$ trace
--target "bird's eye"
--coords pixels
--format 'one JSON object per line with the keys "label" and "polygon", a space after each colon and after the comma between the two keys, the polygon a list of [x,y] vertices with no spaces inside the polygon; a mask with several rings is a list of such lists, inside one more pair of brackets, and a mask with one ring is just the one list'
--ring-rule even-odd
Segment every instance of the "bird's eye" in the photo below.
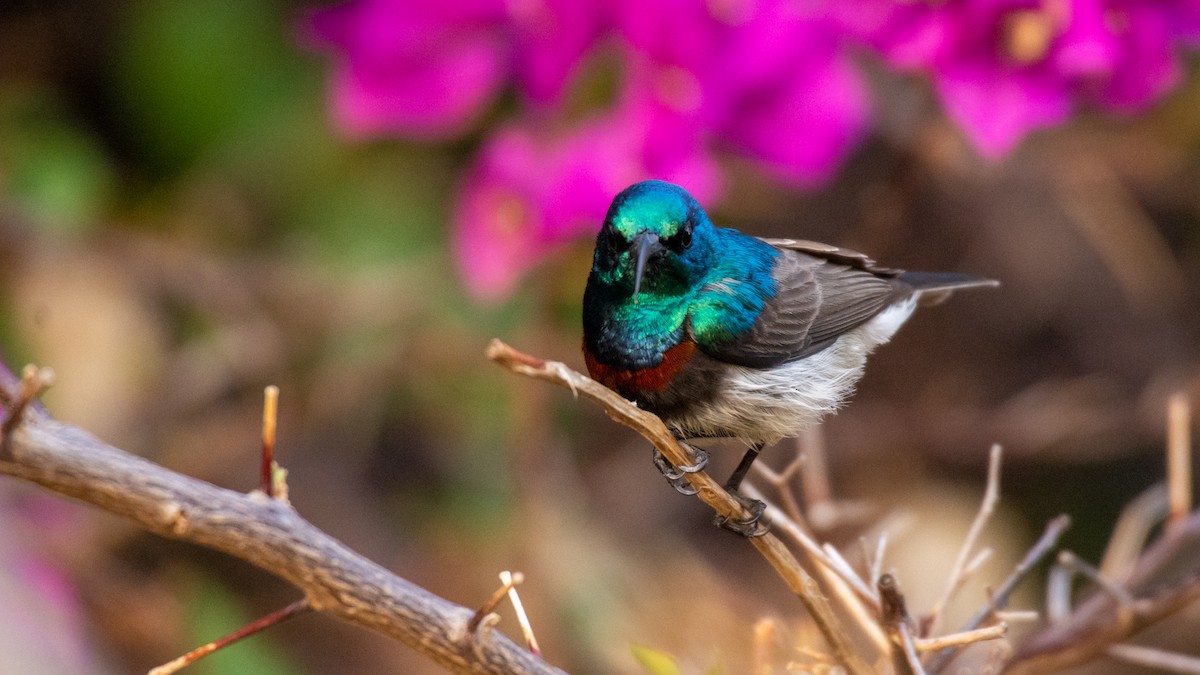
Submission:
{"label": "bird's eye", "polygon": [[681,252],[690,246],[692,242],[692,228],[689,224],[685,224],[678,229],[675,234],[663,240],[663,244],[667,247],[677,252]]}
{"label": "bird's eye", "polygon": [[608,247],[613,251],[622,250],[628,246],[623,236],[614,228],[608,228],[606,234]]}

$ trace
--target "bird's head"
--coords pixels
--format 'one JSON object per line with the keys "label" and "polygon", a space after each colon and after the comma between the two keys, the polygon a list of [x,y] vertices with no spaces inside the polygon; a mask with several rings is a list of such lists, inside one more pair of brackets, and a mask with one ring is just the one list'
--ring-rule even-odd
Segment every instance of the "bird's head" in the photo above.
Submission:
{"label": "bird's head", "polygon": [[693,287],[705,275],[712,252],[711,242],[716,230],[696,200],[681,187],[664,181],[648,180],[631,185],[614,198],[597,239],[594,257],[594,270],[602,282],[629,291],[636,303],[641,293],[680,294]]}

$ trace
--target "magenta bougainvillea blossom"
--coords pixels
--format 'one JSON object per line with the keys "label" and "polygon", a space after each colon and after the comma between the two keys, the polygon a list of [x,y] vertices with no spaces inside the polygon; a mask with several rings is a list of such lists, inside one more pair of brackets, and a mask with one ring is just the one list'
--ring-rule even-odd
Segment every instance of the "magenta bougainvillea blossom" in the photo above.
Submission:
{"label": "magenta bougainvillea blossom", "polygon": [[454,255],[468,289],[477,299],[499,299],[508,295],[521,275],[558,247],[583,237],[593,236],[613,195],[629,184],[652,173],[689,187],[704,198],[714,197],[719,187],[717,166],[702,152],[671,154],[670,162],[658,165],[656,173],[648,171],[647,116],[634,106],[623,105],[608,113],[563,130],[549,132],[529,124],[514,124],[497,129],[488,139],[460,185],[454,211]]}
{"label": "magenta bougainvillea blossom", "polygon": [[1081,104],[1092,104],[1117,112],[1140,111],[1179,83],[1182,77],[1179,47],[1200,37],[1200,3],[1195,0],[969,0],[957,2],[896,2],[892,0],[868,0],[841,6],[842,24],[873,47],[890,64],[898,69],[928,73],[947,115],[964,130],[983,155],[995,158],[1009,152],[1029,131],[1065,122]]}
{"label": "magenta bougainvillea blossom", "polygon": [[[930,76],[942,107],[985,157],[1001,157],[1031,131],[1064,122],[1083,104],[1119,112],[1141,111],[1182,80],[1181,47],[1200,45],[1200,0],[860,0],[614,0],[609,3],[581,3],[568,0],[444,0],[436,4],[402,0],[355,0],[309,13],[302,24],[306,40],[337,55],[330,88],[335,120],[349,133],[440,140],[474,133],[505,91],[511,115],[485,130],[479,151],[459,185],[454,216],[455,255],[469,290],[479,298],[503,298],[525,271],[561,245],[595,233],[611,196],[629,183],[649,176],[679,182],[704,202],[718,199],[722,188],[721,152],[744,156],[781,183],[808,188],[829,178],[864,136],[869,122],[869,93],[850,51],[875,53],[892,68]],[[588,111],[563,104],[590,63],[617,73],[607,101]]]}
{"label": "magenta bougainvillea blossom", "polygon": [[467,130],[510,82],[515,82],[531,102],[544,105],[555,101],[568,77],[600,32],[599,11],[589,3],[575,3],[564,0],[535,0],[521,3],[502,0],[445,0],[438,2],[414,2],[410,0],[359,0],[311,12],[302,25],[305,39],[315,45],[332,47],[339,55],[331,83],[332,105],[337,122],[343,129],[359,135],[394,134],[421,139],[450,138]]}
{"label": "magenta bougainvillea blossom", "polygon": [[765,169],[787,184],[812,185],[828,179],[866,130],[869,106],[866,88],[841,47],[837,26],[823,13],[814,13],[810,5],[784,0],[764,0],[758,3],[623,0],[613,3],[615,29],[627,48],[626,95],[645,99],[650,118],[650,142],[669,154],[671,148],[694,144],[723,147],[758,161]]}

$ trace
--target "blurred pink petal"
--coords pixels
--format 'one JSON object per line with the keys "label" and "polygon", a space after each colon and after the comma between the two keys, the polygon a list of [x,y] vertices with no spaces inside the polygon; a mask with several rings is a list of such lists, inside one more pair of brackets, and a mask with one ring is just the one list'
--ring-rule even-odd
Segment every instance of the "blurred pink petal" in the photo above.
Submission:
{"label": "blurred pink petal", "polygon": [[601,35],[605,27],[603,4],[570,0],[513,0],[508,3],[512,22],[515,27],[516,69],[521,90],[534,102],[543,105],[556,102],[586,54]]}
{"label": "blurred pink petal", "polygon": [[983,155],[996,158],[1011,150],[1029,131],[1065,122],[1080,104],[1097,104],[1116,112],[1140,111],[1178,85],[1183,74],[1177,49],[1200,34],[1200,11],[1195,0],[1170,0],[1152,3],[1129,0],[968,0],[950,3],[896,3],[889,0],[868,0],[836,11],[842,26],[876,49],[895,68],[928,72],[947,113],[966,133]]}
{"label": "blurred pink petal", "polygon": [[785,182],[809,186],[828,180],[864,135],[868,118],[868,93],[860,77],[843,52],[837,25],[824,16],[824,6],[776,0],[715,3],[662,0],[655,2],[627,2],[616,14],[617,27],[628,48],[627,96],[659,107],[646,113],[651,125],[647,147],[653,166],[671,157],[706,155],[709,146],[724,145],[756,161]]}
{"label": "blurred pink petal", "polygon": [[509,294],[519,277],[556,247],[596,228],[610,197],[633,168],[617,146],[603,142],[606,130],[588,127],[573,135],[559,138],[542,138],[526,127],[508,127],[491,136],[460,188],[454,215],[454,238],[455,258],[469,291],[479,299],[495,301]]}
{"label": "blurred pink petal", "polygon": [[964,131],[984,157],[997,159],[1010,152],[1029,131],[1066,121],[1071,113],[1072,104],[1068,93],[1053,81],[1047,82],[1029,75],[1018,75],[984,64],[967,64],[942,69],[935,81],[935,87],[948,116]]}
{"label": "blurred pink petal", "polygon": [[592,237],[598,231],[612,196],[632,182],[654,176],[680,183],[704,198],[715,197],[720,174],[707,156],[673,151],[655,171],[647,170],[646,111],[634,106],[620,106],[613,112],[566,131],[554,133],[528,125],[510,126],[496,132],[487,142],[459,188],[454,214],[454,257],[470,294],[483,301],[496,301],[508,295],[521,277],[557,249],[582,237]]}
{"label": "blurred pink petal", "polygon": [[406,0],[359,0],[313,12],[303,22],[306,40],[316,47],[330,50],[338,55],[330,90],[336,122],[346,131],[360,135],[394,134],[421,139],[444,139],[465,133],[513,79],[534,102],[551,103],[559,96],[566,82],[601,31],[599,9],[591,4],[581,6],[562,0],[476,0],[423,4]]}

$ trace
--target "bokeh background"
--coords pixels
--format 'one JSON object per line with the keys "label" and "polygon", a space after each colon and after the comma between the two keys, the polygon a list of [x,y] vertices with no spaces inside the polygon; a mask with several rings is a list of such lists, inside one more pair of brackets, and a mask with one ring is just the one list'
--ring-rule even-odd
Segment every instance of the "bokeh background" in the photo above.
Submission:
{"label": "bokeh background", "polygon": [[[1200,11],[1195,2],[684,2],[448,1],[433,9],[402,0],[371,0],[330,8],[280,0],[9,1],[0,5],[0,346],[9,365],[52,365],[59,379],[44,401],[55,416],[178,471],[242,491],[256,486],[262,387],[280,385],[279,452],[298,511],[341,540],[405,577],[465,606],[481,604],[506,568],[524,572],[523,598],[548,660],[574,672],[644,673],[630,650],[640,644],[676,657],[686,672],[747,672],[755,620],[769,616],[804,640],[798,605],[753,550],[712,526],[704,505],[674,494],[651,465],[648,445],[566,392],[504,373],[482,357],[492,336],[581,369],[579,312],[592,241],[608,199],[627,183],[650,176],[680,181],[710,206],[714,220],[755,234],[809,238],[863,250],[891,267],[969,272],[1003,281],[1000,290],[971,292],[919,315],[874,357],[853,403],[823,427],[835,496],[867,505],[822,534],[844,547],[888,522],[894,542],[890,561],[917,612],[934,600],[980,496],[989,444],[1004,445],[1003,510],[984,538],[999,552],[980,574],[994,585],[1052,515],[1075,516],[1064,545],[1096,561],[1122,504],[1162,478],[1165,398],[1177,390],[1200,395],[1200,78],[1195,77]],[[0,673],[122,673],[143,671],[297,598],[295,590],[234,559],[142,533],[120,520],[5,480],[0,493]],[[324,617],[310,615],[193,666],[192,673],[437,672],[401,645]],[[985,600],[978,584],[955,611],[967,615]],[[764,456],[778,467],[795,455],[788,441]],[[714,453],[722,476],[741,453]],[[1037,578],[1021,603],[1038,606]],[[799,657],[781,643],[778,664]],[[505,609],[501,629],[518,634]]]}

